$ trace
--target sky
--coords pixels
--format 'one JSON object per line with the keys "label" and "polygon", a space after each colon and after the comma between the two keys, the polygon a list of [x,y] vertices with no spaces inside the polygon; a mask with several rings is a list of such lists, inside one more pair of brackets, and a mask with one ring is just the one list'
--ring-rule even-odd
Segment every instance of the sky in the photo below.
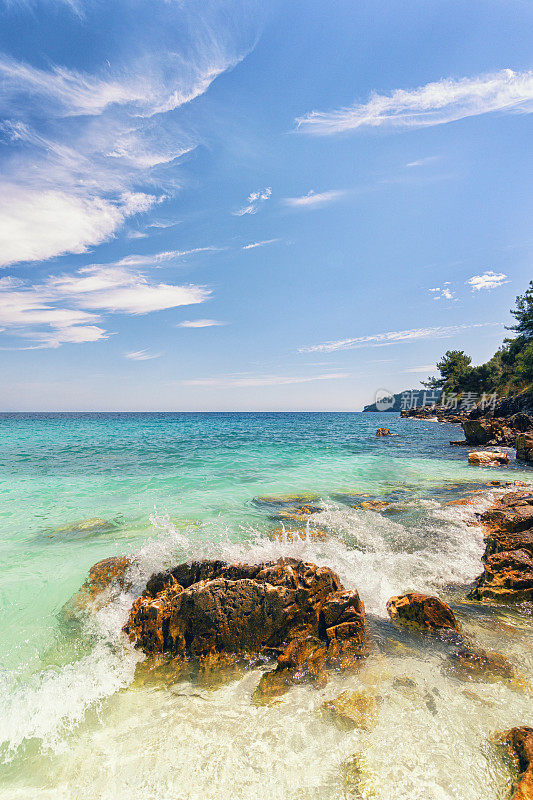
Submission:
{"label": "sky", "polygon": [[0,411],[359,410],[381,390],[396,392],[420,386],[446,349],[464,349],[477,364],[487,360],[502,343],[514,301],[533,276],[532,209],[533,5],[525,0],[331,0],[268,0],[0,0]]}

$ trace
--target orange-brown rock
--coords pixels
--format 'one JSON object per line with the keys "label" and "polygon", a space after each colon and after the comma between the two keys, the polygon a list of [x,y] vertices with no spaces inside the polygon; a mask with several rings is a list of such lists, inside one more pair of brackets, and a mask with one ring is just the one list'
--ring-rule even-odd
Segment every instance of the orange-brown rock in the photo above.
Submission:
{"label": "orange-brown rock", "polygon": [[164,652],[187,659],[201,659],[216,654],[235,653],[247,658],[259,654],[280,653],[276,670],[278,679],[306,677],[321,681],[326,667],[348,667],[365,652],[365,622],[363,605],[356,591],[344,590],[338,577],[331,569],[293,559],[279,559],[278,561],[255,565],[228,565],[219,561],[207,561],[181,565],[168,572],[152,576],[140,598],[134,602],[125,631],[136,645],[149,654]]}
{"label": "orange-brown rock", "polygon": [[480,520],[486,531],[485,541],[484,572],[478,577],[470,594],[471,599],[505,602],[521,602],[533,599],[533,493],[527,491],[509,492],[495,502],[492,508],[480,516]]}
{"label": "orange-brown rock", "polygon": [[524,689],[529,687],[527,682],[512,663],[503,655],[494,651],[487,651],[464,643],[455,653],[451,654],[448,660],[447,671],[462,680],[503,681],[509,683],[513,688]]}
{"label": "orange-brown rock", "polygon": [[354,506],[354,508],[361,508],[367,510],[382,510],[387,507],[391,505],[390,502],[385,501],[373,500],[365,501],[361,502],[358,506]]}
{"label": "orange-brown rock", "polygon": [[508,464],[509,461],[508,454],[496,451],[471,451],[468,456],[468,462],[470,465],[481,466],[498,466]]}
{"label": "orange-brown rock", "polygon": [[128,589],[130,585],[126,576],[127,571],[131,564],[131,559],[124,557],[111,557],[98,562],[90,568],[87,579],[80,589],[67,603],[63,609],[64,616],[69,617],[91,609],[96,610],[106,604],[113,597],[113,589],[117,592]]}
{"label": "orange-brown rock", "polygon": [[409,593],[390,599],[387,603],[387,610],[392,620],[398,624],[433,632],[449,630],[459,632],[459,626],[450,607],[438,598],[418,593]]}
{"label": "orange-brown rock", "polygon": [[508,746],[515,761],[518,772],[518,778],[515,783],[514,790],[510,800],[533,800],[533,728],[523,726],[514,728],[500,735],[500,740]]}
{"label": "orange-brown rock", "polygon": [[376,436],[389,436],[391,435],[391,431],[387,428],[378,428],[376,432]]}

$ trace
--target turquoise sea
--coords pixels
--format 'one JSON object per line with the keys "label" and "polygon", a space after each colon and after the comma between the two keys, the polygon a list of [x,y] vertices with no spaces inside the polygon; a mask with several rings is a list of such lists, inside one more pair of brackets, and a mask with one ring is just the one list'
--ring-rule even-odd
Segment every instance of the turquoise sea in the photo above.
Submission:
{"label": "turquoise sea", "polygon": [[[512,461],[506,469],[468,467],[466,448],[449,447],[449,440],[462,438],[460,427],[429,420],[401,420],[396,414],[328,413],[205,413],[95,414],[0,414],[0,798],[184,800],[370,798],[382,800],[493,800],[504,797],[511,772],[490,738],[495,730],[533,722],[531,694],[522,687],[481,680],[467,686],[445,668],[447,653],[395,633],[384,607],[389,596],[408,590],[430,591],[448,600],[480,646],[501,651],[533,681],[531,610],[490,607],[466,602],[467,587],[481,571],[482,532],[468,523],[499,489],[480,495],[474,506],[447,506],[448,502],[493,480],[533,480],[533,471]],[[261,673],[257,668],[216,689],[181,683],[142,684],[134,678],[139,656],[121,634],[134,595],[123,592],[99,612],[73,624],[61,610],[85,579],[90,566],[105,556],[134,554],[134,586],[139,589],[153,571],[180,561],[215,556],[233,560],[259,561],[290,555],[333,567],[347,586],[359,589],[377,645],[357,675],[333,675],[325,689],[298,686],[272,706],[256,707],[250,699]],[[378,720],[373,730],[345,730],[319,713],[321,704],[347,688],[369,691],[378,699]],[[303,537],[286,535],[299,524],[282,516],[293,507],[287,495],[302,495],[321,510],[299,526]],[[381,512],[352,507],[369,498],[392,502]],[[398,436],[377,438],[375,430],[387,426]],[[326,532],[325,538],[313,539],[314,528]]]}

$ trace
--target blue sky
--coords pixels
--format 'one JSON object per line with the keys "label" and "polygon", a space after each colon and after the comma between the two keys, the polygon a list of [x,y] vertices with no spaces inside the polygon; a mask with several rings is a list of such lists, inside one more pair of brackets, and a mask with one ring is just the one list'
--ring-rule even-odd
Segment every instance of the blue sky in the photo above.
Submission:
{"label": "blue sky", "polygon": [[382,387],[396,392],[419,384],[447,348],[464,348],[479,364],[501,344],[514,300],[532,277],[531,125],[533,108],[532,5],[521,0],[421,1],[292,0],[288,2],[153,0],[71,0],[0,0],[0,353],[2,371],[1,410],[359,410]]}

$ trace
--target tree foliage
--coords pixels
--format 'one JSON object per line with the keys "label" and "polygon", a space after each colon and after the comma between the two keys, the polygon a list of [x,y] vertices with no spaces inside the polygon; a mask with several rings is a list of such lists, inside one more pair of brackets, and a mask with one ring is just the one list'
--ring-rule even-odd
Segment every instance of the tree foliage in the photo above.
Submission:
{"label": "tree foliage", "polygon": [[465,392],[506,394],[521,391],[525,389],[533,390],[533,280],[523,294],[517,297],[515,307],[511,312],[517,323],[509,329],[518,332],[518,337],[505,339],[498,351],[484,364],[472,366],[471,359],[463,350],[448,350],[437,364],[441,378],[431,377],[421,383],[428,388],[440,388],[446,393],[461,393]]}

